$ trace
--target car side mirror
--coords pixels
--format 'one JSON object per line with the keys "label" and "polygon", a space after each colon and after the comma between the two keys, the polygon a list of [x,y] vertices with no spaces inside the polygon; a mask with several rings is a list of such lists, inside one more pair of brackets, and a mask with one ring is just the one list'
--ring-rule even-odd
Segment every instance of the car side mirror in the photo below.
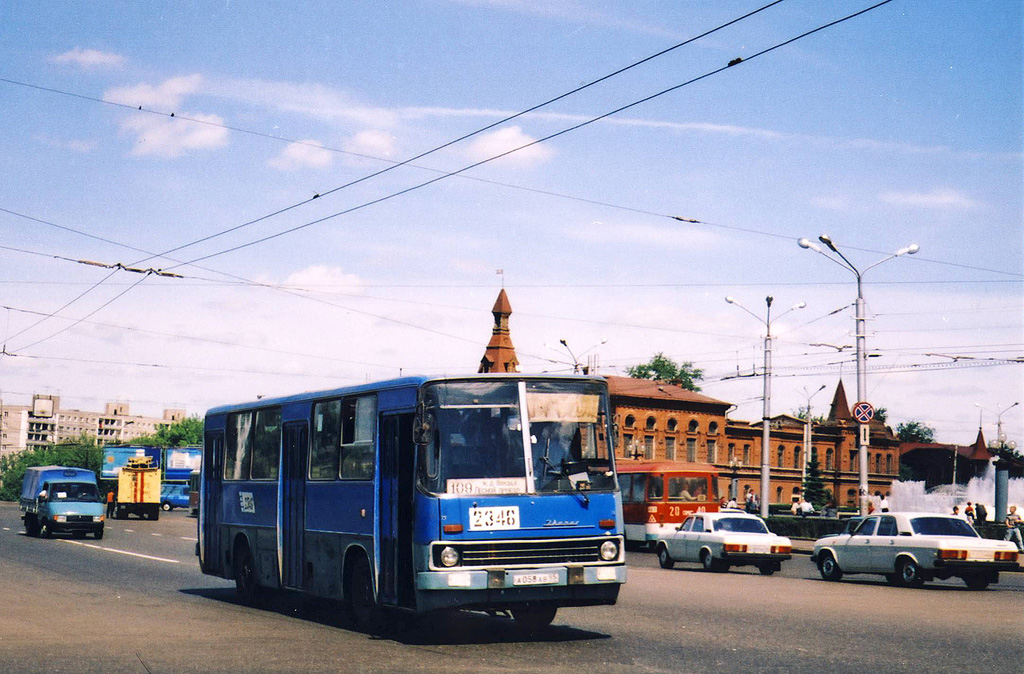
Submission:
{"label": "car side mirror", "polygon": [[682,531],[683,527],[683,526],[681,523],[679,526],[678,524],[675,528],[676,531]]}

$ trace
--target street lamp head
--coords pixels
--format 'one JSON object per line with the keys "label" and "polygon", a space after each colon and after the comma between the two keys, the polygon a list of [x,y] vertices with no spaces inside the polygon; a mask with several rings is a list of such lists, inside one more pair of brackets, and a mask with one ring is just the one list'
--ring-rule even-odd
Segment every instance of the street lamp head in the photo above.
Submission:
{"label": "street lamp head", "polygon": [[800,301],[800,302],[792,308],[797,309],[801,309],[806,307],[807,306],[805,301]]}
{"label": "street lamp head", "polygon": [[735,299],[731,296],[725,296],[725,301],[730,304],[734,304],[736,303]]}
{"label": "street lamp head", "polygon": [[907,254],[916,254],[920,249],[917,244],[911,244],[911,245],[901,249],[896,252],[895,255],[896,257],[901,256]]}
{"label": "street lamp head", "polygon": [[567,342],[565,338],[559,340],[559,343],[567,347]]}

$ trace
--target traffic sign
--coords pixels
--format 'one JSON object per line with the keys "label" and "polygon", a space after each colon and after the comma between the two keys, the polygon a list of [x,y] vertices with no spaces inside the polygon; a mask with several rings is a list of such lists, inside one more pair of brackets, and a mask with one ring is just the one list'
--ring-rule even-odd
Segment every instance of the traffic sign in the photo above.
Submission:
{"label": "traffic sign", "polygon": [[870,422],[874,415],[874,408],[869,402],[857,402],[853,409],[853,415],[858,422],[865,424]]}

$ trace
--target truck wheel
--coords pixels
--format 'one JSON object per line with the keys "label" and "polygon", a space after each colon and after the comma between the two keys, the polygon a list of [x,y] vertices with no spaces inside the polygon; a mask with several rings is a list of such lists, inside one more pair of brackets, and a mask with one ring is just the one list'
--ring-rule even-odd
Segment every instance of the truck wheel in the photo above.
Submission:
{"label": "truck wheel", "polygon": [[31,537],[38,537],[39,533],[39,526],[35,515],[30,514],[25,516],[25,524],[26,534]]}
{"label": "truck wheel", "polygon": [[557,610],[557,606],[539,605],[512,609],[511,613],[517,624],[522,626],[526,631],[533,632],[548,627],[555,617]]}
{"label": "truck wheel", "polygon": [[52,530],[50,525],[44,518],[39,525],[39,536],[42,538],[50,538],[52,534]]}

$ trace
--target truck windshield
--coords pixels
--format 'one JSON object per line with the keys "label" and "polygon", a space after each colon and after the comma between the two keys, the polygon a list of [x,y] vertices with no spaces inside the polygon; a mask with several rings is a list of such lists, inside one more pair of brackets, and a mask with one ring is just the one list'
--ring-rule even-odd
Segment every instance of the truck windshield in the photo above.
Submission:
{"label": "truck windshield", "polygon": [[512,494],[542,492],[567,492],[615,488],[606,430],[605,399],[602,388],[598,383],[575,381],[502,380],[450,382],[428,385],[423,392],[424,413],[433,431],[427,443],[421,447],[420,478],[424,488],[435,493],[464,494]]}
{"label": "truck windshield", "polygon": [[49,501],[97,502],[101,501],[95,484],[90,483],[70,482],[64,483],[55,483],[51,485],[49,496]]}

